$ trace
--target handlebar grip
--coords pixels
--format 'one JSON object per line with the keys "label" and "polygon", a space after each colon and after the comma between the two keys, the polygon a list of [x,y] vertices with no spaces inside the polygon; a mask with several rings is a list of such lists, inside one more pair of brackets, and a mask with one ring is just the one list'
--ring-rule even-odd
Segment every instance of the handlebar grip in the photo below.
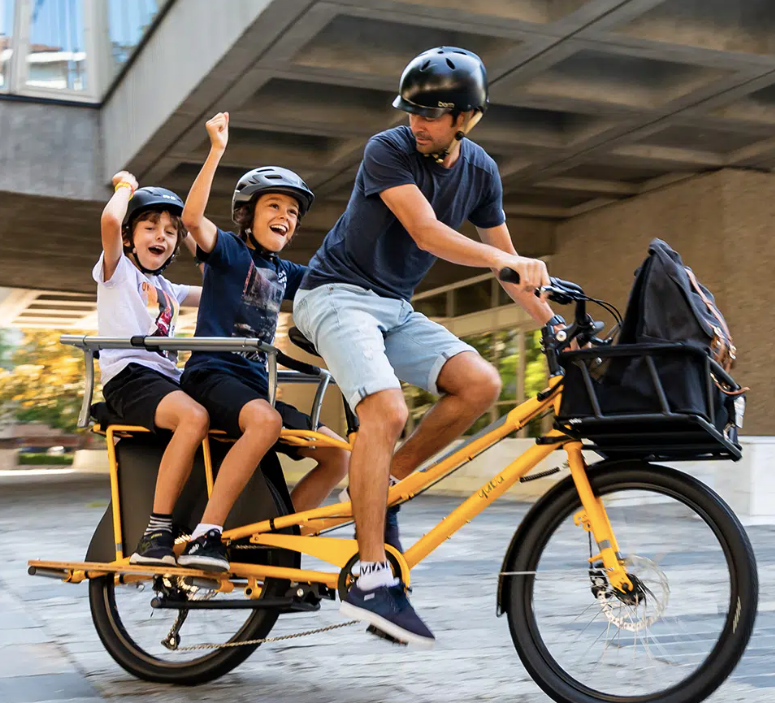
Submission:
{"label": "handlebar grip", "polygon": [[[499,280],[515,284],[519,284],[521,279],[518,272],[510,268],[507,267],[500,270],[498,274]],[[535,289],[534,293],[536,297],[540,297],[541,293],[540,289]]]}
{"label": "handlebar grip", "polygon": [[498,276],[499,280],[515,284],[520,284],[520,276],[518,272],[512,269],[507,267],[500,270]]}

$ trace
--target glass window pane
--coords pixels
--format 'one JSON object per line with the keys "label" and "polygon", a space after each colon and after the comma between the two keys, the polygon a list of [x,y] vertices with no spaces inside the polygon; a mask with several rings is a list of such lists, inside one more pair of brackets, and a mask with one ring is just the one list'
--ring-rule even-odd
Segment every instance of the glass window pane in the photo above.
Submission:
{"label": "glass window pane", "polygon": [[0,0],[0,90],[8,90],[10,78],[10,61],[12,54],[12,49],[11,42],[13,34],[15,0]]}
{"label": "glass window pane", "polygon": [[27,59],[27,74],[26,83],[27,87],[63,90],[83,91],[87,89],[86,56],[84,33],[84,17],[82,0],[35,0],[31,5],[29,44]]}
{"label": "glass window pane", "polygon": [[446,305],[447,296],[445,292],[440,294],[431,296],[412,302],[414,310],[423,314],[431,318],[442,318],[447,316]]}
{"label": "glass window pane", "polygon": [[454,290],[454,312],[455,316],[460,316],[492,308],[492,281],[489,279]]}
{"label": "glass window pane", "polygon": [[168,0],[107,0],[109,36],[111,47],[111,78],[117,75],[122,66],[129,59],[155,19],[161,9],[167,4]]}

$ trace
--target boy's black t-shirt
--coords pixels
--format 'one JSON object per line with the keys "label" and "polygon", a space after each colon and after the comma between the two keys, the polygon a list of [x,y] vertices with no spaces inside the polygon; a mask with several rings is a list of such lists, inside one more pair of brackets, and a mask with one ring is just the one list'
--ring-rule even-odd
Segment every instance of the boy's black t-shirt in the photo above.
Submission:
{"label": "boy's black t-shirt", "polygon": [[[247,246],[236,234],[218,229],[215,247],[210,253],[197,250],[197,257],[206,263],[201,300],[199,307],[195,337],[238,337],[257,338],[268,344],[273,343],[282,299],[293,299],[306,270],[305,266],[283,260],[274,255],[268,255]],[[267,378],[266,354],[257,352],[194,352],[186,364],[186,372],[204,369],[229,373],[238,377]]]}
{"label": "boy's black t-shirt", "polygon": [[371,290],[384,297],[410,300],[415,288],[436,261],[435,255],[420,249],[379,195],[384,190],[406,184],[415,184],[431,204],[438,220],[456,230],[467,220],[479,228],[497,227],[505,222],[502,201],[502,185],[496,163],[480,146],[465,138],[461,141],[459,158],[451,168],[446,168],[417,151],[415,139],[409,127],[400,126],[375,135],[367,144],[346,211],[338,220],[311,261],[301,287],[309,290],[328,283],[349,283]]}

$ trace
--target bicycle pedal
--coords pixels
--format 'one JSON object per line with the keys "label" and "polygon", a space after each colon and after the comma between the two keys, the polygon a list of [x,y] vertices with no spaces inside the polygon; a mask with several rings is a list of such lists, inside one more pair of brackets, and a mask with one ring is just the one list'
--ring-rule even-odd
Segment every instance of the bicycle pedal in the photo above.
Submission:
{"label": "bicycle pedal", "polygon": [[381,639],[383,639],[393,644],[401,646],[407,646],[407,643],[396,638],[384,632],[373,625],[369,625],[366,632],[375,636]]}

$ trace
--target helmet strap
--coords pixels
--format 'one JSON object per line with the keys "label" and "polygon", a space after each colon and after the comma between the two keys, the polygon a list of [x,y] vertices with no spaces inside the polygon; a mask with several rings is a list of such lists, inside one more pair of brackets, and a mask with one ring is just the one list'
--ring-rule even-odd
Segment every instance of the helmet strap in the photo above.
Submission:
{"label": "helmet strap", "polygon": [[245,228],[245,232],[248,238],[254,249],[262,255],[268,258],[277,257],[277,253],[268,250],[259,243],[254,236],[251,228]]}
{"label": "helmet strap", "polygon": [[462,141],[466,135],[479,121],[483,115],[482,111],[477,109],[471,117],[466,119],[463,124],[461,129],[456,133],[452,142],[444,149],[440,152],[424,155],[433,159],[438,164],[442,164],[446,158],[450,153],[456,142]]}
{"label": "helmet strap", "polygon": [[142,264],[137,253],[136,247],[133,244],[132,247],[124,247],[124,251],[127,256],[131,257],[138,269],[145,274],[154,276],[159,275],[175,260],[177,252],[177,248],[172,254],[161,266],[155,269],[149,269]]}

